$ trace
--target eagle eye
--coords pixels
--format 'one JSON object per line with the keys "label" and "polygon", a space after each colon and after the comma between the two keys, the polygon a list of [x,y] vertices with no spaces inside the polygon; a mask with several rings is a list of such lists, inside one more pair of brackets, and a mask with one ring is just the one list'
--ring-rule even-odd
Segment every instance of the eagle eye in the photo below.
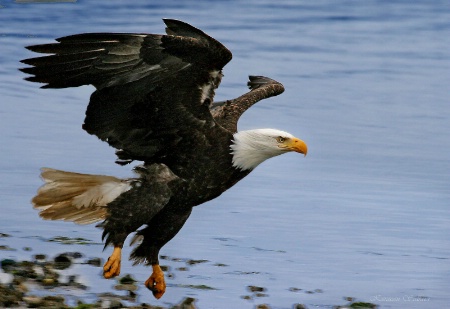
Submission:
{"label": "eagle eye", "polygon": [[278,136],[276,139],[278,143],[282,143],[285,142],[286,138],[281,136]]}

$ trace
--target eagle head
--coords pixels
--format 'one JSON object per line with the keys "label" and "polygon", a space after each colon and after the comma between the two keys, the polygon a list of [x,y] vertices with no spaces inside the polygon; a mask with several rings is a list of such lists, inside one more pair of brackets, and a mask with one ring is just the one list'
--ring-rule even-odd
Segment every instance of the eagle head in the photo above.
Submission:
{"label": "eagle head", "polygon": [[233,136],[232,146],[230,146],[231,150],[233,166],[242,170],[251,170],[264,161],[272,157],[280,155],[284,153],[293,151],[301,153],[306,156],[307,152],[307,146],[305,142],[295,137],[291,134],[280,130],[272,129],[256,129],[237,132]]}

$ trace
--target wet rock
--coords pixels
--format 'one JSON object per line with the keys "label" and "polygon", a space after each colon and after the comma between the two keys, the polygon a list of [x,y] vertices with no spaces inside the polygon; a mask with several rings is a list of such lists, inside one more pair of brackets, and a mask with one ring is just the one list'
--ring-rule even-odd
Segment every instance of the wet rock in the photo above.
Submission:
{"label": "wet rock", "polygon": [[74,275],[70,275],[69,277],[68,275],[68,279],[67,283],[61,283],[57,285],[60,286],[65,286],[74,288],[82,290],[87,290],[88,288],[88,287],[78,282],[77,283],[78,276]]}
{"label": "wet rock", "polygon": [[137,281],[129,274],[126,274],[126,275],[121,278],[120,277],[119,283],[122,284],[133,284]]}
{"label": "wet rock", "polygon": [[20,281],[15,278],[14,281],[14,289],[19,292],[23,294],[27,293],[29,291],[28,288],[25,283]]}
{"label": "wet rock", "polygon": [[254,308],[259,309],[270,309],[270,306],[266,304],[261,304],[259,305],[258,305]]}
{"label": "wet rock", "polygon": [[60,275],[56,272],[55,272],[53,268],[50,264],[48,265],[43,266],[43,275],[38,275],[34,273],[36,277],[35,276],[36,281],[43,285],[44,286],[49,287],[53,287],[59,285],[59,281],[58,280]]}
{"label": "wet rock", "polygon": [[299,292],[303,289],[300,288],[292,287],[288,289],[290,290],[288,291],[295,292]]}
{"label": "wet rock", "polygon": [[189,298],[186,298],[179,304],[173,307],[173,309],[196,309],[195,304],[195,299],[193,298],[187,297]]}
{"label": "wet rock", "polygon": [[135,284],[136,280],[130,275],[128,274],[121,278],[120,277],[119,284],[114,285],[114,289],[118,290],[119,291],[127,291],[128,293],[128,297],[123,299],[134,301],[135,301],[137,296],[135,292],[138,288],[139,287]]}
{"label": "wet rock", "polygon": [[162,255],[161,254],[160,259],[165,260],[167,260],[177,262],[181,262],[185,261],[185,259],[179,258],[175,258],[168,256],[164,255]]}
{"label": "wet rock", "polygon": [[46,296],[42,298],[43,300],[43,308],[53,308],[58,309],[69,308],[68,306],[64,304],[65,299],[63,297],[59,296]]}
{"label": "wet rock", "polygon": [[83,254],[79,252],[68,252],[70,253],[66,253],[66,255],[70,256],[75,259],[78,259],[83,257]]}
{"label": "wet rock", "polygon": [[28,278],[35,279],[37,276],[34,270],[33,269],[34,264],[30,262],[25,261],[21,262],[17,262],[13,260],[9,259],[6,259],[1,261],[3,271],[13,274],[16,278]]}
{"label": "wet rock", "polygon": [[170,270],[170,266],[164,265],[160,265],[161,270],[165,272],[171,271]]}
{"label": "wet rock", "polygon": [[14,276],[11,274],[0,272],[0,284],[7,285],[13,282]]}
{"label": "wet rock", "polygon": [[21,292],[14,289],[13,287],[0,285],[0,307],[13,307],[18,305],[22,299],[22,298],[24,294]]}
{"label": "wet rock", "polygon": [[39,263],[42,263],[46,261],[47,260],[47,256],[44,254],[37,254],[33,256],[34,260]]}
{"label": "wet rock", "polygon": [[68,275],[68,280],[67,284],[70,285],[75,285],[78,283],[76,282],[77,276],[75,275],[70,275],[69,277]]}
{"label": "wet rock", "polygon": [[267,290],[263,287],[253,286],[247,286],[247,290],[254,293],[255,292],[264,292]]}
{"label": "wet rock", "polygon": [[93,259],[88,259],[86,262],[86,264],[91,265],[97,267],[98,267],[102,266],[103,262],[102,264],[102,259],[100,258],[91,258]]}
{"label": "wet rock", "polygon": [[267,294],[258,292],[259,293],[255,293],[254,296],[257,297],[268,297],[268,295]]}
{"label": "wet rock", "polygon": [[0,261],[1,267],[5,272],[7,272],[9,268],[10,269],[16,266],[17,264],[17,262],[15,260],[11,259],[4,259]]}
{"label": "wet rock", "polygon": [[54,268],[60,270],[66,269],[70,267],[72,263],[72,261],[70,257],[65,253],[59,255],[54,258]]}
{"label": "wet rock", "polygon": [[44,286],[53,286],[57,284],[57,281],[53,278],[44,278],[43,280],[42,278],[41,284]]}
{"label": "wet rock", "polygon": [[305,305],[301,304],[294,304],[293,309],[308,309]]}
{"label": "wet rock", "polygon": [[166,273],[166,277],[170,279],[174,279],[175,278],[175,274],[173,273]]}
{"label": "wet rock", "polygon": [[25,296],[24,298],[23,296],[23,301],[29,306],[27,307],[37,308],[35,307],[40,307],[42,306],[44,302],[42,298],[37,296]]}
{"label": "wet rock", "polygon": [[203,263],[210,262],[207,260],[196,260],[190,259],[192,260],[188,260],[186,263],[189,265],[194,265]]}
{"label": "wet rock", "polygon": [[3,251],[15,251],[17,250],[6,245],[0,245],[0,250]]}
{"label": "wet rock", "polygon": [[47,296],[43,297],[33,296],[25,296],[22,300],[31,308],[53,308],[57,309],[62,308],[69,308],[68,306],[64,304],[64,298],[59,296]]}
{"label": "wet rock", "polygon": [[187,267],[180,267],[176,269],[179,271],[187,271],[190,269]]}
{"label": "wet rock", "polygon": [[378,305],[372,303],[360,302],[354,302],[349,305],[349,308],[362,309],[374,309],[378,308]]}
{"label": "wet rock", "polygon": [[82,253],[78,252],[74,251],[76,252],[65,252],[58,255],[61,256],[65,256],[71,259],[79,259],[83,257],[84,255]]}
{"label": "wet rock", "polygon": [[115,299],[106,299],[101,301],[101,308],[116,309],[122,308],[123,306],[123,304],[119,301],[121,300]]}
{"label": "wet rock", "polygon": [[62,236],[57,236],[46,240],[49,242],[55,242],[68,245],[75,244],[84,245],[95,244],[95,242],[93,242],[90,240],[82,238],[73,238]]}
{"label": "wet rock", "polygon": [[134,291],[135,291],[139,288],[134,284],[119,284],[114,286],[114,288],[117,290]]}
{"label": "wet rock", "polygon": [[[119,295],[112,293],[109,292],[97,294],[97,296],[99,300],[98,304],[101,305],[105,305],[109,301],[113,300],[122,301],[126,301],[135,302],[136,300],[137,294],[132,291],[128,291],[128,295]],[[123,307],[126,308],[128,307]]]}
{"label": "wet rock", "polygon": [[200,285],[187,285],[181,284],[177,286],[187,288],[193,289],[204,290],[217,290],[216,288],[202,284]]}
{"label": "wet rock", "polygon": [[181,258],[170,258],[171,261],[178,262],[182,262],[185,260]]}
{"label": "wet rock", "polygon": [[45,276],[45,272],[43,267],[39,265],[36,265],[32,267],[32,269],[38,278],[39,277],[43,277]]}

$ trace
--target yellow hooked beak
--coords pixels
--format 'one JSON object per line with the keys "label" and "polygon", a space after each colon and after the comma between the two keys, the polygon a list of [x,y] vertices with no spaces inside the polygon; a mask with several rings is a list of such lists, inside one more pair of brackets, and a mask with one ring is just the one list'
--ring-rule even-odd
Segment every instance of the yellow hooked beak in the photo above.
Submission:
{"label": "yellow hooked beak", "polygon": [[297,138],[290,138],[283,142],[283,146],[280,146],[283,148],[290,151],[293,151],[304,154],[306,157],[307,153],[307,146],[305,142]]}

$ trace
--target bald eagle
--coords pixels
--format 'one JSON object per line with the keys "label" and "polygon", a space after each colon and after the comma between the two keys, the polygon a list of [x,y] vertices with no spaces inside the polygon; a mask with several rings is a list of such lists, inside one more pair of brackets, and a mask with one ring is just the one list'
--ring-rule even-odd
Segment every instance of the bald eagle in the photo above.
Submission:
{"label": "bald eagle", "polygon": [[214,94],[222,79],[222,69],[232,58],[231,52],[219,42],[202,31],[184,22],[165,18],[166,34],[99,33],[77,34],[56,39],[57,43],[29,46],[28,50],[51,55],[21,60],[29,66],[20,70],[32,75],[25,80],[46,84],[41,88],[65,88],[91,84],[97,89],[90,97],[83,129],[116,149],[117,163],[124,165],[135,160],[144,162],[134,168],[135,177],[124,179],[109,176],[74,173],[47,168],[42,169],[41,177],[45,182],[31,202],[44,219],[72,221],[81,225],[101,221],[105,246],[112,245],[114,249],[103,269],[105,278],[112,278],[120,274],[121,250],[128,234],[136,232],[132,242],[135,246],[130,257],[135,264],[142,263],[152,267],[152,274],[144,284],[158,299],[164,294],[166,286],[158,258],[160,249],[179,232],[194,207],[217,197],[247,175],[264,160],[291,151],[307,155],[306,143],[286,132],[273,129],[237,131],[237,123],[240,116],[256,102],[283,93],[284,87],[279,82],[262,76],[250,76],[248,84],[250,91],[235,99],[213,103]]}

